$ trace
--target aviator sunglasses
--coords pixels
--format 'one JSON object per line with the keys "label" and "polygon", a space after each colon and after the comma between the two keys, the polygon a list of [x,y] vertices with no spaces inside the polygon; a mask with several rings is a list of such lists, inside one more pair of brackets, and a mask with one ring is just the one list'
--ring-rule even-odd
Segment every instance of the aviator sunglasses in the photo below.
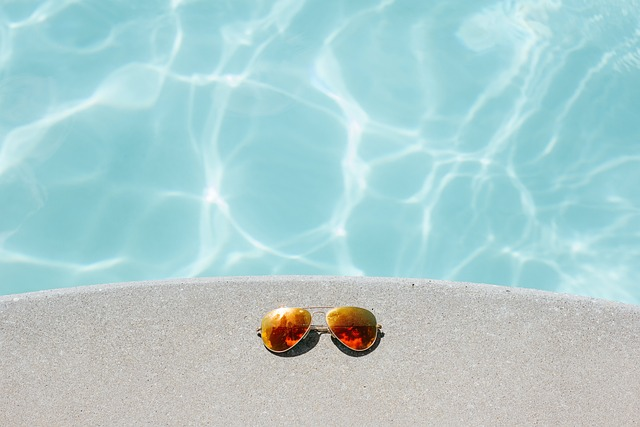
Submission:
{"label": "aviator sunglasses", "polygon": [[[261,327],[256,330],[261,336],[266,348],[275,353],[281,353],[289,350],[302,341],[311,330],[321,333],[329,333],[348,348],[355,351],[364,351],[372,347],[378,336],[378,331],[383,327],[377,323],[373,313],[368,310],[357,307],[319,307],[312,307],[301,308],[283,307],[269,312],[262,318]],[[312,314],[310,310],[314,313],[324,313],[327,327],[312,324]],[[326,313],[323,309],[329,309]]]}

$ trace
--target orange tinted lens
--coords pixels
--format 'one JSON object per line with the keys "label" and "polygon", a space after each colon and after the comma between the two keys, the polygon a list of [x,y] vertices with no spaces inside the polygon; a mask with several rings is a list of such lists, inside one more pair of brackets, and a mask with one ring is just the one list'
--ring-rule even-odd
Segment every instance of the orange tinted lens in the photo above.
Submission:
{"label": "orange tinted lens", "polygon": [[307,333],[310,327],[312,317],[310,313],[306,310],[298,308],[280,308],[267,313],[262,320],[261,327],[261,336],[265,346],[269,349],[275,352],[283,352],[295,346]]}
{"label": "orange tinted lens", "polygon": [[326,316],[327,324],[334,336],[350,349],[358,351],[362,351],[371,347],[374,343],[377,337],[377,322],[375,316],[368,310],[356,307],[339,307],[328,312]]}

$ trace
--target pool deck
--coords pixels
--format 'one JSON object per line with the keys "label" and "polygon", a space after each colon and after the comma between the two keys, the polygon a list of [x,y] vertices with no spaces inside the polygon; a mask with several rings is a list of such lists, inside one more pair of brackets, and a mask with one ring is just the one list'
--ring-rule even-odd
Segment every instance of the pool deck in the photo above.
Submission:
{"label": "pool deck", "polygon": [[[0,425],[265,425],[279,422],[306,425],[633,425],[640,422],[640,307],[611,302],[531,290],[419,279],[276,276],[171,280],[86,287],[0,297]],[[264,312],[280,306],[355,305],[373,310],[385,334],[366,354],[351,353],[327,335],[311,336],[284,357],[267,352],[255,331]]]}

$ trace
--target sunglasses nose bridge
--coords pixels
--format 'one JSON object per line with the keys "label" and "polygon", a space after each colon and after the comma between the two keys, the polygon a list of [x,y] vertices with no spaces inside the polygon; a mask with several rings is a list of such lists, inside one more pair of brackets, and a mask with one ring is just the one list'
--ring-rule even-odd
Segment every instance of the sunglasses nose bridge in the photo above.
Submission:
{"label": "sunglasses nose bridge", "polygon": [[310,311],[312,316],[312,320],[314,320],[318,318],[322,319],[324,321],[326,318],[326,314],[324,311],[320,310],[313,310],[315,311],[309,310]]}
{"label": "sunglasses nose bridge", "polygon": [[311,311],[313,328],[316,332],[323,333],[330,333],[328,326],[326,322],[326,313],[320,309],[315,311]]}

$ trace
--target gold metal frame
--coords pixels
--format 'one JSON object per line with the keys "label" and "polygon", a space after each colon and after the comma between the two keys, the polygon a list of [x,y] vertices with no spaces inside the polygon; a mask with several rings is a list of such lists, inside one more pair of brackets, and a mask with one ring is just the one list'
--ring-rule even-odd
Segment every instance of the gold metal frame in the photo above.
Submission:
{"label": "gold metal frame", "polygon": [[[327,318],[327,313],[336,308],[350,307],[352,306],[310,306],[306,307],[281,307],[279,308],[300,309],[307,311],[311,316],[312,321],[314,315],[320,313],[325,315],[326,326],[320,325],[310,324],[303,336],[292,346],[284,350],[278,351],[270,349],[265,346],[268,350],[274,353],[283,353],[291,350],[306,338],[306,337],[310,331],[314,331],[320,334],[330,334],[337,340],[350,350],[360,352],[369,350],[379,338],[379,332],[382,328],[381,324],[376,324],[376,337],[369,347],[359,350],[353,349],[347,346],[338,338],[328,325]],[[261,327],[257,327],[256,331],[259,336],[261,336]],[[368,311],[375,316],[370,310],[360,307],[356,307]],[[271,312],[270,310],[267,314]]]}

